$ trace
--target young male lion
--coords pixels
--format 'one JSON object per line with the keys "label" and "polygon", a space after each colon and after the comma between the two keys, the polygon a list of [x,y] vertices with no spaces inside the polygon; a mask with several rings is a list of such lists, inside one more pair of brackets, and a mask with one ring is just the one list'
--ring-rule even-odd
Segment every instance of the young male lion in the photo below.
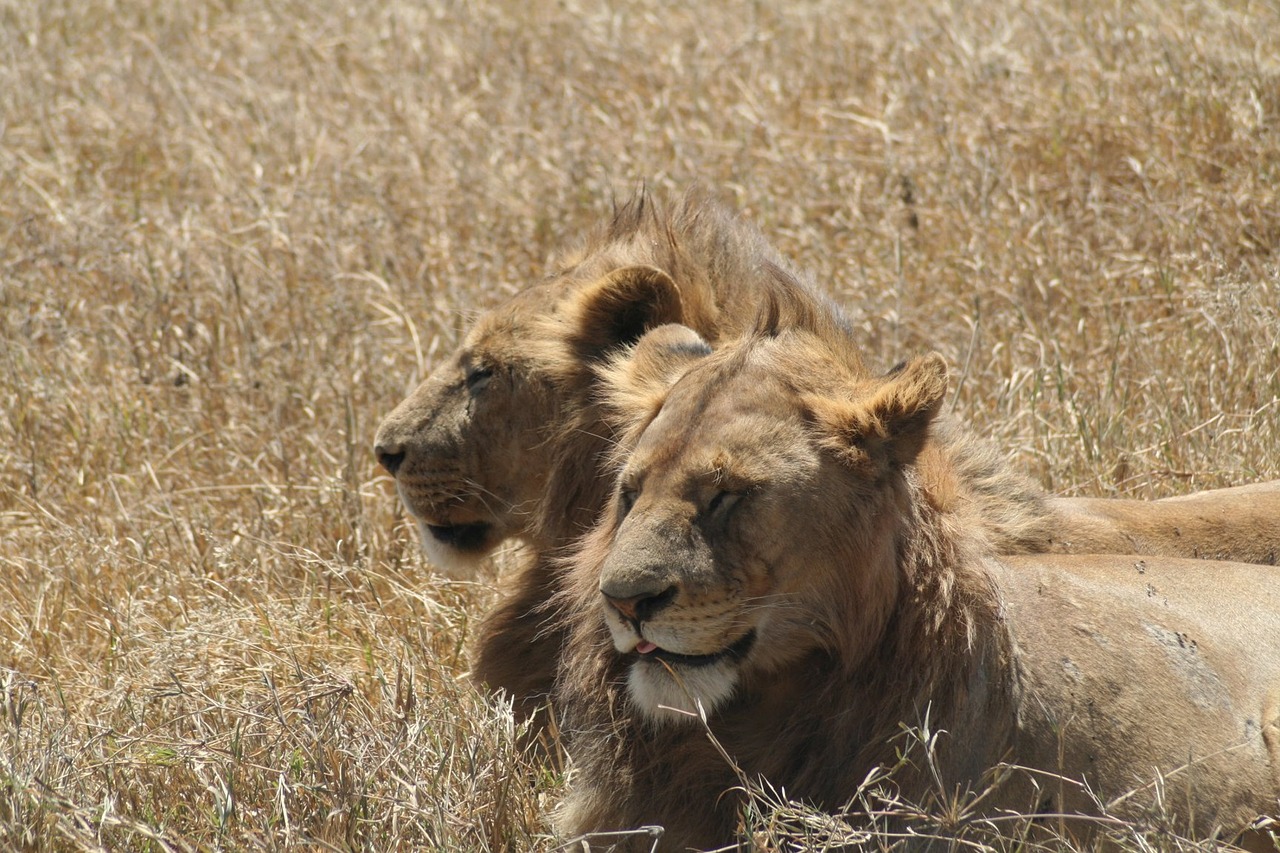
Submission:
{"label": "young male lion", "polygon": [[913,359],[882,377],[867,370],[845,332],[802,306],[783,324],[775,310],[755,332],[710,354],[691,330],[665,327],[603,371],[620,428],[619,475],[610,504],[575,556],[559,608],[571,630],[556,698],[576,775],[560,821],[566,835],[661,824],[665,851],[732,844],[742,796],[737,778],[709,740],[696,711],[741,770],[820,808],[840,808],[876,766],[892,766],[903,724],[941,732],[932,769],[921,762],[900,768],[893,781],[910,802],[984,788],[991,769],[1004,761],[1063,779],[1035,787],[1016,774],[982,799],[979,815],[1006,808],[1043,813],[1092,813],[1096,796],[1116,813],[1141,819],[1160,785],[1183,833],[1236,838],[1258,816],[1280,814],[1280,591],[1273,568],[1161,558],[1039,556],[995,559],[988,539],[974,531],[951,477],[949,425],[937,416],[947,389],[946,367],[937,354]]}
{"label": "young male lion", "polygon": [[[558,584],[554,556],[593,523],[608,491],[601,465],[613,441],[596,401],[596,369],[607,355],[660,323],[683,322],[713,345],[740,337],[754,320],[760,300],[773,288],[800,289],[815,305],[827,304],[752,228],[697,191],[664,214],[643,193],[621,208],[607,227],[559,265],[555,274],[482,316],[457,350],[382,422],[375,441],[376,456],[393,475],[404,504],[417,521],[430,560],[441,568],[465,571],[505,538],[522,539],[531,554],[514,577],[503,582],[510,592],[480,629],[473,673],[479,682],[512,694],[522,715],[535,709],[549,690],[560,637],[546,619],[545,603]],[[1003,553],[1048,551],[1166,553],[1274,562],[1280,535],[1255,536],[1259,514],[1280,514],[1280,488],[1243,498],[1225,490],[1183,503],[1051,500],[989,453],[973,452],[956,471],[956,487],[975,520]]]}

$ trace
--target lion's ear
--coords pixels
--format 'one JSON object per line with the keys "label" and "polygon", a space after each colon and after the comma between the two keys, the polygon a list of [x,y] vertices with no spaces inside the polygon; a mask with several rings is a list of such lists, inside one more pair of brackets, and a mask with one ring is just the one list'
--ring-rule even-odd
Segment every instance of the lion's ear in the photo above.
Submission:
{"label": "lion's ear", "polygon": [[589,285],[575,297],[572,307],[575,326],[572,341],[580,358],[588,362],[598,361],[612,350],[635,342],[648,330],[667,323],[679,323],[683,317],[683,309],[679,288],[669,275],[656,267],[639,265],[622,268]]}
{"label": "lion's ear", "polygon": [[910,464],[925,445],[930,425],[940,410],[948,388],[948,375],[944,359],[937,352],[912,359],[890,372],[868,396],[853,402],[828,400],[810,400],[809,405],[815,419],[835,435],[840,446],[860,457],[882,458],[892,464]]}
{"label": "lion's ear", "polygon": [[632,376],[645,377],[651,382],[671,385],[690,365],[713,353],[710,345],[691,328],[675,323],[668,323],[656,327],[645,333],[627,350],[620,351],[612,360],[618,368],[627,370]]}
{"label": "lion's ear", "polygon": [[693,330],[680,324],[664,324],[647,332],[632,346],[618,351],[596,370],[601,379],[601,398],[619,422],[626,423],[652,417],[660,407],[667,391],[693,365],[712,353],[712,348]]}

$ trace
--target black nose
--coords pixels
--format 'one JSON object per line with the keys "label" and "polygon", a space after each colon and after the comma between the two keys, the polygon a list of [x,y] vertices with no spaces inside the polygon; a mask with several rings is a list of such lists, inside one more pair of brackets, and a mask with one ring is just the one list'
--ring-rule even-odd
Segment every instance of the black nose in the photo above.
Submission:
{"label": "black nose", "polygon": [[378,461],[388,472],[394,476],[403,462],[405,455],[402,449],[394,446],[389,446],[379,445],[375,447],[375,455]]}
{"label": "black nose", "polygon": [[677,589],[674,585],[654,595],[642,595],[626,597],[615,597],[606,592],[602,592],[611,605],[619,611],[623,616],[636,623],[647,621],[672,602],[677,595]]}

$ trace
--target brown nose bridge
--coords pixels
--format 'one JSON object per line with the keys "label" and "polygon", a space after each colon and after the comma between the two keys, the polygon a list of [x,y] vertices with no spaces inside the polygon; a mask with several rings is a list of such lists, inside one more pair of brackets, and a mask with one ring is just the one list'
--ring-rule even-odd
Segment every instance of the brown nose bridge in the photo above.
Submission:
{"label": "brown nose bridge", "polygon": [[405,433],[403,417],[399,417],[399,407],[381,422],[375,437],[374,454],[376,459],[390,474],[395,475],[405,458],[408,444]]}
{"label": "brown nose bridge", "polygon": [[374,454],[377,461],[393,475],[416,451],[423,452],[423,444],[427,434],[436,431],[443,423],[444,414],[438,401],[432,406],[432,398],[440,392],[441,382],[433,376],[423,381],[382,420],[375,435]]}
{"label": "brown nose bridge", "polygon": [[619,609],[630,606],[627,602],[636,602],[662,594],[669,588],[676,586],[674,579],[663,563],[644,561],[618,561],[610,560],[601,575],[600,586],[601,593],[612,602],[618,602]]}
{"label": "brown nose bridge", "polygon": [[675,569],[680,560],[673,543],[670,526],[652,518],[628,536],[634,543],[629,548],[626,540],[620,542],[602,568],[599,587],[602,595],[618,612],[630,621],[638,623],[651,618],[675,599],[680,589],[679,577]]}

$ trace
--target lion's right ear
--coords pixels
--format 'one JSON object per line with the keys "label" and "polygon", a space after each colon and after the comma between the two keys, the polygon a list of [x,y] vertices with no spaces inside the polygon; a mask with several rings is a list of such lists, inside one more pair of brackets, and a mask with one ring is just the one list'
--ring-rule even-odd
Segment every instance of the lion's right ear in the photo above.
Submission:
{"label": "lion's right ear", "polygon": [[683,306],[678,286],[666,272],[653,266],[637,265],[616,270],[586,287],[576,295],[570,306],[575,326],[570,338],[578,356],[586,363],[599,361],[611,351],[637,341],[648,330],[667,323],[680,323],[683,318]]}
{"label": "lion's right ear", "polygon": [[838,448],[852,458],[877,459],[896,465],[911,464],[923,448],[932,422],[940,410],[948,388],[946,361],[937,353],[911,359],[875,382],[861,399],[847,401],[813,398],[806,401],[813,417],[833,436]]}

